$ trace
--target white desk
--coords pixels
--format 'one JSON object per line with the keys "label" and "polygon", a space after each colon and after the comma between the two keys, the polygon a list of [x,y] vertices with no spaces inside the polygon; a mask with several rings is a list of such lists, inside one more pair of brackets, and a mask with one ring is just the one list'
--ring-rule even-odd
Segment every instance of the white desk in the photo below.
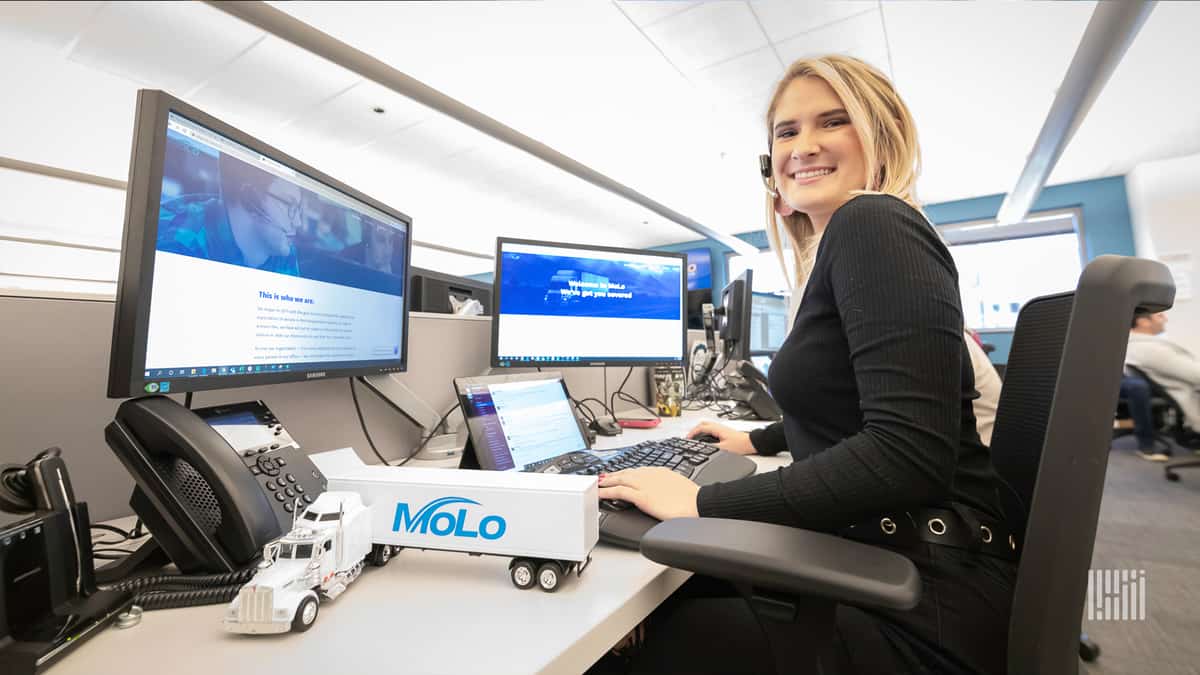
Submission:
{"label": "white desk", "polygon": [[[139,626],[124,630],[108,628],[49,670],[50,675],[95,675],[99,673],[207,675],[222,673],[286,673],[290,675],[357,673],[469,674],[580,673],[590,666],[687,579],[689,573],[661,566],[632,551],[600,544],[582,577],[569,579],[557,593],[515,589],[508,579],[506,557],[472,557],[457,553],[404,550],[384,568],[370,568],[342,597],[322,604],[316,624],[307,633],[253,636],[227,634],[221,626],[224,605],[147,612]],[[602,437],[598,447],[619,447],[650,438],[681,435],[707,414],[690,413],[649,430],[628,430],[619,437]],[[755,457],[761,469],[782,466],[787,460]],[[763,423],[731,423],[740,428],[750,429]]]}

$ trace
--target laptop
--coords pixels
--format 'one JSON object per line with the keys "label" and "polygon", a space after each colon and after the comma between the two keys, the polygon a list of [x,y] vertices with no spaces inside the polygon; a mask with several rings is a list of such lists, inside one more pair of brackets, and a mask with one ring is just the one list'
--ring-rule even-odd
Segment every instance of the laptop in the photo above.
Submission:
{"label": "laptop", "polygon": [[[748,458],[698,441],[680,438],[649,439],[627,447],[603,450],[590,449],[560,372],[542,372],[522,374],[458,378],[454,381],[471,436],[460,467],[487,470],[582,474],[592,474],[642,466],[664,466],[702,485],[745,477],[755,472],[756,464]],[[602,499],[600,515],[600,541],[636,550],[644,533],[659,522],[628,504]]]}

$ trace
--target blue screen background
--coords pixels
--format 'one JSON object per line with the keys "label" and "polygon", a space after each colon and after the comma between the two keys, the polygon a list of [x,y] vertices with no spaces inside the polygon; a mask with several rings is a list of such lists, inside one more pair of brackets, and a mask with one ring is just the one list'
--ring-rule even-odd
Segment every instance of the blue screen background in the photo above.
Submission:
{"label": "blue screen background", "polygon": [[[500,286],[500,313],[557,316],[679,320],[681,316],[681,270],[679,266],[657,265],[590,258],[507,252],[502,254]],[[571,282],[624,285],[623,289],[613,289],[613,293],[631,293],[633,297],[583,297],[579,295],[564,295],[562,291],[571,289]]]}

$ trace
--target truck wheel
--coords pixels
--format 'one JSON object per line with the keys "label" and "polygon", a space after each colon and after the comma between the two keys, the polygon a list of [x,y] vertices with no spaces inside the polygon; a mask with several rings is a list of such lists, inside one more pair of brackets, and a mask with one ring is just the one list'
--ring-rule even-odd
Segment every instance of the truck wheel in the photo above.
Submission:
{"label": "truck wheel", "polygon": [[371,561],[372,565],[379,567],[385,566],[390,560],[392,556],[392,547],[389,545],[381,545],[377,544],[373,547]]}
{"label": "truck wheel", "polygon": [[531,588],[536,582],[536,577],[535,566],[532,561],[524,559],[515,559],[510,565],[510,577],[514,586],[523,590]]}
{"label": "truck wheel", "polygon": [[562,566],[558,562],[552,561],[547,561],[542,563],[538,569],[537,576],[537,582],[544,592],[555,592],[559,587],[562,579],[564,575]]}
{"label": "truck wheel", "polygon": [[293,621],[291,627],[294,632],[305,632],[315,623],[319,610],[319,602],[315,595],[310,594],[303,598],[297,610]]}

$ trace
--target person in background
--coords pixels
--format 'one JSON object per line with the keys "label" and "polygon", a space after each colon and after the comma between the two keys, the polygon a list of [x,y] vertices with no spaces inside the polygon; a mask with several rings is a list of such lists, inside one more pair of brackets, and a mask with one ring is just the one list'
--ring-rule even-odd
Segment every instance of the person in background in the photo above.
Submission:
{"label": "person in background", "polygon": [[[1137,312],[1132,320],[1125,361],[1127,365],[1136,367],[1164,389],[1179,406],[1183,414],[1183,424],[1189,436],[1200,441],[1200,363],[1190,351],[1163,335],[1166,329],[1167,317],[1165,312]],[[1152,461],[1167,461],[1169,454],[1150,450],[1139,454]],[[1187,442],[1190,447],[1197,443]]]}
{"label": "person in background", "polygon": [[[702,487],[668,469],[638,468],[600,477],[600,498],[625,500],[658,519],[701,516],[761,521],[832,533],[888,547],[913,560],[925,585],[918,608],[907,612],[838,606],[835,652],[838,673],[1006,673],[1007,634],[1016,570],[1011,551],[979,545],[984,525],[1002,543],[1010,536],[998,498],[999,479],[978,433],[972,403],[977,397],[953,257],[918,207],[914,189],[920,162],[915,123],[893,86],[879,70],[850,56],[830,56],[798,60],[787,69],[768,106],[768,236],[777,252],[786,238],[795,257],[795,287],[804,289],[792,328],[769,369],[770,388],[783,413],[783,421],[748,434],[705,421],[688,434],[711,433],[721,448],[741,454],[790,452],[794,462],[775,471]],[[725,597],[696,588],[717,581],[697,576],[653,615],[633,664],[634,672],[773,672],[769,647],[753,614],[731,588]],[[927,544],[918,535],[936,512],[961,539]],[[878,534],[884,517],[911,531],[913,545]],[[722,639],[695,639],[716,632]]]}
{"label": "person in background", "polygon": [[969,352],[974,378],[975,388],[979,395],[973,402],[973,410],[976,420],[976,426],[982,443],[990,448],[1002,384],[998,373],[972,331],[968,330],[965,333],[965,342]]}

